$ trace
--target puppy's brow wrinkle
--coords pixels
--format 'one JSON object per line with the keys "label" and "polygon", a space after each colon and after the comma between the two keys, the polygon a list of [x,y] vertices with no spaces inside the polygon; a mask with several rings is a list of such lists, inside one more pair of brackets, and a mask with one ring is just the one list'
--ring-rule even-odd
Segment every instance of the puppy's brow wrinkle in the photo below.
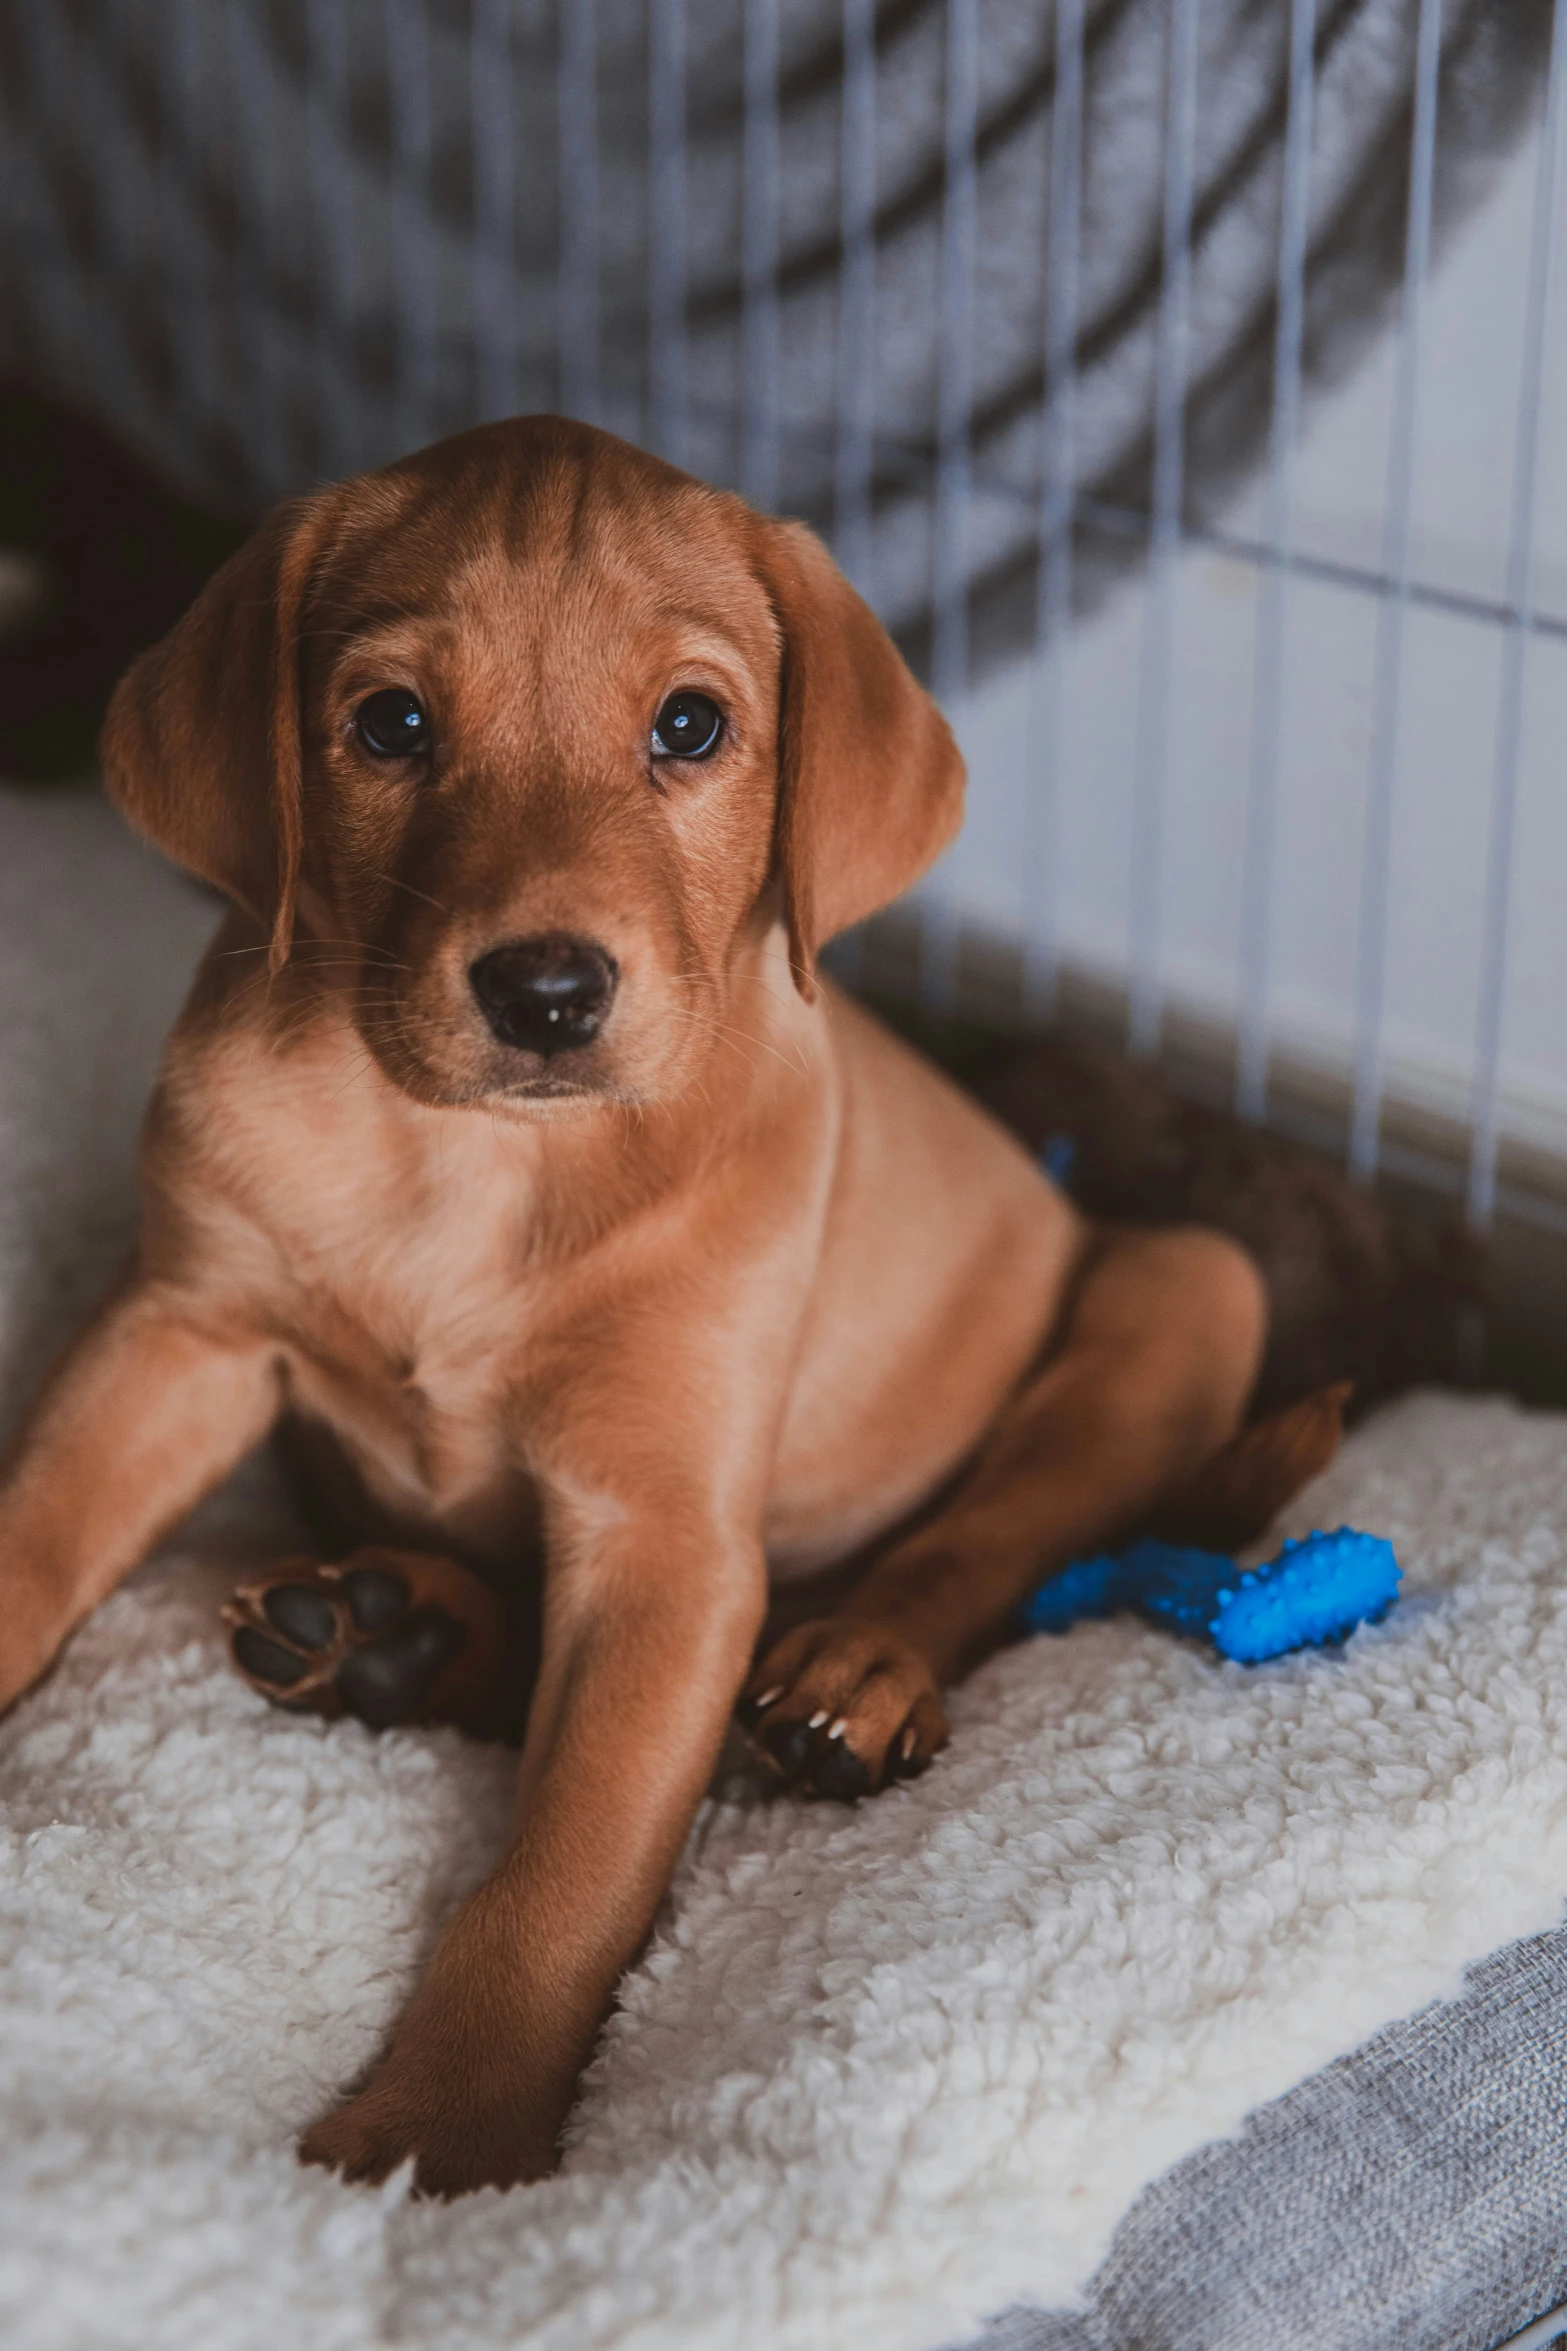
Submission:
{"label": "puppy's brow wrinkle", "polygon": [[573,469],[574,477],[573,491],[566,527],[566,546],[570,555],[580,560],[583,555],[592,553],[597,534],[587,526],[593,497],[592,468],[587,464],[579,461]]}

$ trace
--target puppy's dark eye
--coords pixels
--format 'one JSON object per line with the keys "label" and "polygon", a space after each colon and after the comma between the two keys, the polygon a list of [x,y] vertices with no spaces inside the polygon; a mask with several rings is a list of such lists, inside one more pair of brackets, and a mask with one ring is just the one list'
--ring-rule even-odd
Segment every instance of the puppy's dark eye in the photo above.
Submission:
{"label": "puppy's dark eye", "polygon": [[654,724],[652,746],[655,756],[697,759],[705,757],[716,747],[723,730],[723,716],[715,703],[704,693],[685,691],[670,696],[659,710]]}
{"label": "puppy's dark eye", "polygon": [[361,743],[374,755],[383,758],[404,757],[423,753],[430,747],[431,731],[426,712],[413,694],[403,689],[387,689],[369,696],[355,712],[355,727]]}

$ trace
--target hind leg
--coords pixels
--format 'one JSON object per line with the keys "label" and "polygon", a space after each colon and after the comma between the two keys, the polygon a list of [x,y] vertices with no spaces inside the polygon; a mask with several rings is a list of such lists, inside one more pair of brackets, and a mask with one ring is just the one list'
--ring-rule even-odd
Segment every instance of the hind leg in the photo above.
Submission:
{"label": "hind leg", "polygon": [[764,1655],[748,1683],[741,1711],[764,1754],[784,1776],[825,1795],[853,1798],[926,1765],[948,1735],[939,1692],[1004,1636],[1014,1607],[1041,1576],[1143,1528],[1238,1432],[1262,1356],[1267,1312],[1261,1279],[1245,1252],[1215,1233],[1193,1230],[1103,1233],[1092,1244],[1057,1342],[1045,1366],[1009,1403],[950,1502],[878,1560],[834,1615],[798,1627]]}
{"label": "hind leg", "polygon": [[1201,1466],[1194,1480],[1159,1500],[1149,1531],[1166,1540],[1226,1552],[1239,1551],[1258,1539],[1289,1500],[1334,1459],[1343,1435],[1344,1413],[1354,1386],[1346,1380],[1324,1388],[1244,1429]]}
{"label": "hind leg", "polygon": [[235,1667],[258,1693],[289,1710],[353,1716],[375,1729],[407,1724],[450,1723],[480,1738],[521,1738],[536,1665],[536,1631],[527,1609],[498,1593],[470,1570],[443,1556],[365,1546],[338,1563],[320,1564],[305,1558],[285,1559],[242,1583],[224,1609]]}

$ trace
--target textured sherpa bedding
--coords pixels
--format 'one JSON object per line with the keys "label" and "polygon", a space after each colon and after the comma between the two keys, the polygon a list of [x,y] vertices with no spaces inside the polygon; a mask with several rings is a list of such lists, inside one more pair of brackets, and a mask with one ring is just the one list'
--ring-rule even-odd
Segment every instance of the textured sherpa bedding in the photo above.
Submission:
{"label": "textured sherpa bedding", "polygon": [[[448,1911],[498,1850],[507,1816],[507,1759],[443,1733],[372,1734],[269,1712],[226,1671],[217,1620],[226,1544],[269,1539],[262,1482],[141,1574],[79,1634],[54,1677],[0,1728],[0,2336],[13,2351],[510,2346],[825,2346],[911,2351],[962,2341],[1009,2303],[1069,2304],[1144,2183],[1390,2020],[1456,1988],[1466,1962],[1560,1919],[1567,1865],[1567,1423],[1490,1402],[1409,1400],[1364,1430],[1286,1528],[1349,1519],[1393,1536],[1409,1596],[1344,1650],[1248,1671],[1125,1620],[1014,1648],[955,1694],[953,1748],[928,1777],[853,1811],[765,1798],[736,1778],[704,1809],[651,1950],[629,1978],[580,2102],[563,2174],[540,2188],[431,2208],[299,2169],[292,2135],[373,2053]],[[92,799],[0,800],[0,1340],[14,1399],[75,1294],[101,1276],[124,1227],[128,1123],[150,1042],[211,911],[118,839]]]}

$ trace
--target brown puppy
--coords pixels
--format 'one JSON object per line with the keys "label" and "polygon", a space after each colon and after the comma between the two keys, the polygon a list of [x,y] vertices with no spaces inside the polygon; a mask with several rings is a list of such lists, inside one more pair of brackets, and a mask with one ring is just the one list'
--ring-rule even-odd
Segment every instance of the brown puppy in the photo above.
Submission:
{"label": "brown puppy", "polygon": [[[398,1545],[327,1568],[291,1561],[240,1597],[235,1650],[254,1680],[286,1703],[526,1729],[512,1850],[454,1921],[380,2069],[306,2144],[307,2155],[374,2180],[411,2155],[428,2191],[541,2174],[616,1981],[643,1941],[738,1700],[786,1775],[847,1795],[924,1764],[946,1737],[938,1687],[982,1651],[1040,1572],[1171,1507],[1192,1524],[1192,1473],[1259,1520],[1333,1444],[1334,1406],[1234,1444],[1265,1337],[1260,1281],[1240,1249],[1205,1232],[1094,1233],[988,1117],[812,974],[818,943],[903,890],[957,829],[963,773],[946,725],[815,541],[584,427],[536,418],[484,429],[278,512],[119,688],[102,745],[109,787],[136,825],[236,902],[172,1040],[145,1134],[143,1236],[132,1272],[50,1380],[0,1485],[0,1703],[27,1687],[76,1623],[248,1448],[285,1417],[308,1437],[367,1532]],[[850,1596],[754,1659],[773,1578],[865,1560]]]}

